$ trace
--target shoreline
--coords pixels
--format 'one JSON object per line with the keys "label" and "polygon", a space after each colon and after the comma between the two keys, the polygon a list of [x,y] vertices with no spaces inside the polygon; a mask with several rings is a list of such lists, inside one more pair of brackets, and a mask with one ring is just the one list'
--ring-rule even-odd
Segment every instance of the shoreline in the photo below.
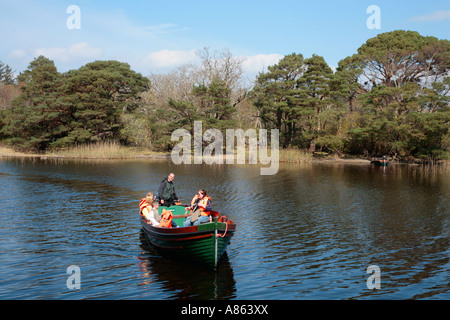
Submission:
{"label": "shoreline", "polygon": [[[171,158],[171,153],[158,153],[160,152],[150,153],[146,152],[138,153],[124,157],[89,156],[78,156],[62,155],[50,153],[46,154],[31,153],[19,152],[7,147],[0,146],[0,158],[27,158],[44,160],[51,159],[84,160],[132,160],[137,159],[160,160],[166,160]],[[320,157],[297,161],[287,161],[279,160],[279,163],[288,164],[322,163],[345,164],[371,164],[371,160],[360,157],[345,157],[330,156],[328,157]],[[400,164],[417,165],[427,164],[427,162],[419,159],[414,159],[411,161],[390,161],[391,164],[396,165]],[[437,165],[448,165],[450,161],[446,160],[440,160],[433,163]],[[223,163],[226,164],[225,158]]]}

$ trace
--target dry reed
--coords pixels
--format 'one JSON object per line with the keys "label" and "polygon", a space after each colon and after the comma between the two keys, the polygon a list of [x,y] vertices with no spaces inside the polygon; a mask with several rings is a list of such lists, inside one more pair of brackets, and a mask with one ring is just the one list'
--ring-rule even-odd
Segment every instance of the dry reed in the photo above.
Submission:
{"label": "dry reed", "polygon": [[120,145],[120,143],[112,141],[106,141],[104,142],[100,142],[78,145],[64,149],[56,150],[51,153],[54,155],[63,157],[80,158],[90,158],[113,159],[121,159],[132,158],[138,155],[137,151],[132,148]]}

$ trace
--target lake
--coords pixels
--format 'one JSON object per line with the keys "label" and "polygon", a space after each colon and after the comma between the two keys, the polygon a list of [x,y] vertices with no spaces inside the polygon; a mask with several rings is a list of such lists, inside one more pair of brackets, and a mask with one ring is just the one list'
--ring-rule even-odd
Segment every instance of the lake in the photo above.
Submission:
{"label": "lake", "polygon": [[[232,299],[236,300],[383,299],[450,299],[449,229],[450,213],[449,193],[450,175],[448,170],[420,166],[394,165],[384,169],[367,164],[315,163],[280,166],[278,173],[272,176],[261,176],[258,165],[174,165],[168,160],[107,160],[101,161],[50,159],[0,159],[0,299]],[[206,270],[188,262],[162,256],[148,244],[141,228],[138,212],[138,201],[149,191],[156,193],[160,182],[170,172],[174,172],[176,191],[184,203],[188,203],[199,188],[206,189],[213,200],[213,209],[224,213],[237,224],[237,230],[216,270]],[[79,288],[69,288],[70,266],[79,267]]]}

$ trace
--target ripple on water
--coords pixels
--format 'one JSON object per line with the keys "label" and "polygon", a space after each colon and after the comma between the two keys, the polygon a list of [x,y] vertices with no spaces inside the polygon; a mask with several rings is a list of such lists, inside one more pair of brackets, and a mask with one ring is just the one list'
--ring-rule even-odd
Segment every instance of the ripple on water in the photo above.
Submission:
{"label": "ripple on water", "polygon": [[[0,299],[327,299],[444,299],[449,297],[449,249],[448,174],[435,172],[428,175],[415,168],[393,167],[383,172],[367,167],[321,165],[299,166],[281,166],[276,176],[261,176],[256,166],[171,166],[168,162],[130,161],[97,163],[36,161],[28,163],[2,160],[0,164],[0,280]],[[199,188],[205,188],[213,199],[214,209],[224,213],[237,224],[237,231],[216,272],[209,272],[183,261],[169,259],[145,243],[137,214],[137,202],[148,190],[156,193],[159,182],[171,171],[175,171],[177,194],[187,203]],[[377,264],[382,270],[382,289],[376,292],[366,289],[367,266]],[[81,290],[70,290],[66,287],[67,269],[71,264],[81,266]]]}

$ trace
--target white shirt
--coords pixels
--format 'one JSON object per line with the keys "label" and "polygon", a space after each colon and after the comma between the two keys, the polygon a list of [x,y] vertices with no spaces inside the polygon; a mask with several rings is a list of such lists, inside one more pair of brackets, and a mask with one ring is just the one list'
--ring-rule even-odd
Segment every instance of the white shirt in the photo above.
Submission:
{"label": "white shirt", "polygon": [[151,208],[150,213],[146,207],[145,207],[142,212],[143,212],[144,216],[150,221],[151,225],[155,227],[159,226],[159,222],[155,219],[159,218],[159,214],[157,209],[152,209]]}

